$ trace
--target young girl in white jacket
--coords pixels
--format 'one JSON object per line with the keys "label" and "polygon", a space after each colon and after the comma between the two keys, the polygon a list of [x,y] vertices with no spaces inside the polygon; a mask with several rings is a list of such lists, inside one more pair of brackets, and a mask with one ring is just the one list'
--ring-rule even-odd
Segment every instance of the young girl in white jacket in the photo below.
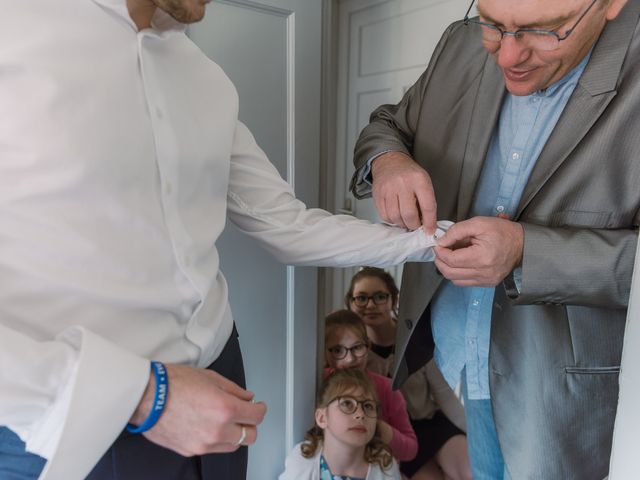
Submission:
{"label": "young girl in white jacket", "polygon": [[354,369],[342,369],[334,372],[326,378],[320,393],[315,414],[315,426],[307,432],[304,442],[297,445],[286,459],[284,472],[280,475],[279,480],[400,480],[401,476],[396,463],[391,454],[389,447],[380,440],[376,432],[376,426],[379,409],[375,389],[370,379],[364,372]]}

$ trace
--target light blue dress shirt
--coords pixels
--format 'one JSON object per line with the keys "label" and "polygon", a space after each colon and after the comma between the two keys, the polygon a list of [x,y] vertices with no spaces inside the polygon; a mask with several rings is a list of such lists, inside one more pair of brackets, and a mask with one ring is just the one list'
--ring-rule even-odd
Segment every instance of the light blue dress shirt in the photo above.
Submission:
{"label": "light blue dress shirt", "polygon": [[[515,213],[525,186],[535,163],[566,105],[590,57],[589,53],[584,60],[562,79],[545,90],[526,96],[507,95],[502,106],[498,127],[493,134],[471,211],[471,216],[496,216],[502,214],[512,217]],[[445,279],[431,303],[433,333],[436,346],[435,355],[436,361],[448,383],[453,387],[459,382],[462,369],[466,368],[468,399],[490,399],[488,365],[492,306],[495,288],[457,287]]]}

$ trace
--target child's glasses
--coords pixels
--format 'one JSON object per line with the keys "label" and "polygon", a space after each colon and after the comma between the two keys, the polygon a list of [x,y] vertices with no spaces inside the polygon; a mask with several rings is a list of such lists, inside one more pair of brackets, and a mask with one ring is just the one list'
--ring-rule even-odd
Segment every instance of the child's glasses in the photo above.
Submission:
{"label": "child's glasses", "polygon": [[349,415],[355,413],[359,405],[360,405],[365,416],[372,418],[377,418],[378,414],[378,407],[375,401],[371,400],[358,400],[350,396],[339,396],[330,401],[328,404],[338,401],[338,409],[345,414]]}
{"label": "child's glasses", "polygon": [[375,305],[382,305],[386,303],[390,296],[390,294],[385,292],[377,292],[372,295],[368,296],[363,294],[352,297],[352,300],[356,306],[361,307],[366,307],[370,299],[372,299]]}
{"label": "child's glasses", "polygon": [[355,357],[361,357],[365,355],[368,350],[368,346],[364,343],[358,343],[350,347],[346,347],[342,345],[336,345],[328,348],[329,352],[335,360],[340,360],[346,357],[350,351]]}

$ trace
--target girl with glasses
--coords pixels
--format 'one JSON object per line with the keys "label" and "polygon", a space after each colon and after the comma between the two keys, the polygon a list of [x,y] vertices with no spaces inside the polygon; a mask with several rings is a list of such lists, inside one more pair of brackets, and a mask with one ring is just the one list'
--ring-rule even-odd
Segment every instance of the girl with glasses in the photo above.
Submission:
{"label": "girl with glasses", "polygon": [[[466,480],[471,478],[465,431],[465,417],[462,405],[442,376],[435,363],[431,361],[427,365],[410,376],[400,390],[406,401],[411,423],[418,440],[418,453],[414,459],[400,464],[401,472],[412,480]],[[371,339],[371,348],[364,366],[369,370],[385,376],[392,376],[399,290],[392,276],[382,268],[364,267],[353,276],[345,300],[347,307],[360,316],[365,325],[367,337]]]}
{"label": "girl with glasses", "polygon": [[370,343],[365,326],[358,315],[348,310],[339,310],[327,316],[325,322],[325,356],[326,366],[325,375],[336,369],[344,369],[353,368],[367,373],[375,386],[381,409],[377,424],[381,439],[390,446],[393,456],[399,461],[407,461],[414,458],[418,449],[418,442],[410,423],[405,401],[401,393],[391,389],[391,380],[387,377],[366,370]]}
{"label": "girl with glasses", "polygon": [[303,442],[295,447],[286,460],[284,473],[280,475],[279,480],[401,480],[401,475],[388,447],[380,438],[376,431],[376,425],[379,408],[375,388],[368,376],[358,369],[343,369],[335,371],[326,378],[318,398],[315,414],[315,426],[308,431]]}

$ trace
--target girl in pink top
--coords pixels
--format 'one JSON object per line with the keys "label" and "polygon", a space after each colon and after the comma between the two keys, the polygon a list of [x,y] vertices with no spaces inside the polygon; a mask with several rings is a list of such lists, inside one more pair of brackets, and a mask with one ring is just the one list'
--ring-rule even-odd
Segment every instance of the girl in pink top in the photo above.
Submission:
{"label": "girl in pink top", "polygon": [[410,423],[404,398],[400,392],[391,390],[391,379],[366,370],[367,357],[369,350],[369,341],[364,323],[358,315],[348,310],[339,310],[327,316],[325,323],[325,358],[328,369],[324,372],[326,377],[333,369],[354,368],[367,372],[375,385],[381,408],[381,413],[377,423],[377,429],[382,440],[389,445],[395,458],[399,461],[408,461],[414,458],[418,449],[418,442]]}

